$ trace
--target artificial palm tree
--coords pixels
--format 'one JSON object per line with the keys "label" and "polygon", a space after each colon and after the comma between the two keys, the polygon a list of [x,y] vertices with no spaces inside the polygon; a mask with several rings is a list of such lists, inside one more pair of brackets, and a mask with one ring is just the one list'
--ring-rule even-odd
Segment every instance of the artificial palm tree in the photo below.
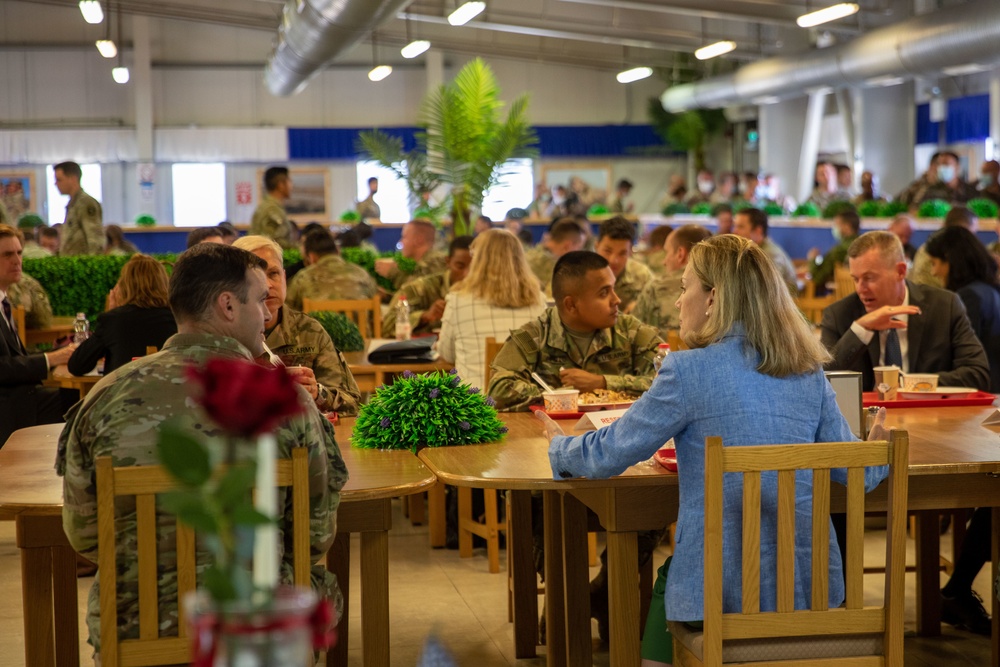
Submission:
{"label": "artificial palm tree", "polygon": [[503,174],[502,167],[509,159],[535,156],[536,135],[526,119],[527,95],[517,98],[506,111],[506,117],[501,119],[505,105],[499,98],[499,90],[492,70],[478,57],[464,66],[452,82],[441,86],[423,100],[420,116],[421,131],[416,134],[417,147],[404,153],[402,140],[376,129],[359,135],[359,149],[407,181],[410,191],[419,198],[441,184],[450,186],[450,208],[452,212],[454,235],[464,234],[468,228],[468,216],[471,208],[481,208],[484,193],[497,183]]}

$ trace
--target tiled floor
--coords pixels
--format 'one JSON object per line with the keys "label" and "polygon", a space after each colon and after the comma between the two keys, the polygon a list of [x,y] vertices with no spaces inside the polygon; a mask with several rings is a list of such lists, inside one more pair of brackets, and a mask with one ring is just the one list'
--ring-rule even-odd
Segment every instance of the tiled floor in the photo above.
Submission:
{"label": "tiled floor", "polygon": [[[507,621],[505,574],[489,574],[483,555],[467,560],[460,559],[456,551],[432,550],[427,547],[427,527],[411,527],[400,514],[398,504],[394,508],[394,528],[390,534],[391,662],[393,666],[408,667],[416,664],[425,636],[435,632],[454,655],[458,664],[485,667],[544,665],[544,648],[536,659],[517,661],[513,656],[512,627]],[[914,576],[907,574],[906,667],[981,666],[988,662],[990,647],[987,639],[945,627],[943,637],[930,639],[913,637],[914,619]],[[0,607],[0,667],[23,667],[23,632],[21,611],[19,558],[14,542],[13,522],[0,522],[0,585],[4,602]],[[351,644],[350,667],[361,666],[360,607],[354,604],[351,611]],[[866,540],[866,564],[877,564],[885,540],[878,531],[870,531]],[[595,665],[608,665],[607,649],[595,641]],[[81,600],[81,637],[85,637],[82,622],[84,604],[91,579],[79,581]],[[990,586],[985,568],[977,580],[976,588],[986,599]],[[92,665],[89,648],[83,638],[81,645],[82,665]],[[881,597],[873,574],[866,594]],[[358,563],[358,545],[355,539],[352,563]],[[351,590],[359,591],[356,566]]]}

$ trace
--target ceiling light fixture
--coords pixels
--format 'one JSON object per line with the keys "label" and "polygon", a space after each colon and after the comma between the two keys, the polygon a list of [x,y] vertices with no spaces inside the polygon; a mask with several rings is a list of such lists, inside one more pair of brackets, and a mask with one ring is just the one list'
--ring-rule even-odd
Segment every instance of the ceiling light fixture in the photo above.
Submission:
{"label": "ceiling light fixture", "polygon": [[694,53],[695,57],[700,60],[706,60],[717,57],[730,52],[736,48],[736,42],[727,40],[717,42],[697,49]]}
{"label": "ceiling light fixture", "polygon": [[86,22],[92,24],[98,24],[102,22],[104,18],[104,14],[99,0],[80,0],[79,4],[79,8]]}
{"label": "ceiling light fixture", "polygon": [[121,84],[129,83],[128,82],[130,78],[129,68],[120,65],[112,69],[112,76],[115,82]]}
{"label": "ceiling light fixture", "polygon": [[[130,79],[130,73],[128,68],[122,63],[122,51],[117,49],[117,54],[118,62],[117,66],[112,69],[112,77],[115,82],[119,84],[126,84]],[[118,43],[122,43],[122,22],[121,5],[119,4],[117,8],[117,31]],[[108,35],[110,38],[110,16],[109,21]],[[109,5],[109,15],[110,13],[110,3]]]}
{"label": "ceiling light fixture", "polygon": [[799,27],[806,28],[812,27],[843,18],[854,14],[859,11],[859,5],[856,3],[839,3],[798,17],[796,22]]}
{"label": "ceiling light fixture", "polygon": [[619,72],[616,76],[617,81],[620,83],[625,84],[641,80],[647,78],[652,75],[653,71],[651,67],[637,67]]}
{"label": "ceiling light fixture", "polygon": [[480,1],[470,1],[464,3],[452,12],[448,17],[448,22],[454,26],[460,26],[465,24],[484,11],[487,3]]}
{"label": "ceiling light fixture", "polygon": [[368,73],[368,77],[371,81],[376,82],[381,81],[388,77],[392,72],[392,67],[387,65],[377,65]]}
{"label": "ceiling light fixture", "polygon": [[96,41],[96,46],[101,55],[105,58],[114,58],[117,54],[117,48],[114,41],[110,39],[101,39]]}
{"label": "ceiling light fixture", "polygon": [[428,40],[414,40],[401,49],[400,53],[404,58],[411,59],[416,57],[424,53],[430,48],[431,44]]}

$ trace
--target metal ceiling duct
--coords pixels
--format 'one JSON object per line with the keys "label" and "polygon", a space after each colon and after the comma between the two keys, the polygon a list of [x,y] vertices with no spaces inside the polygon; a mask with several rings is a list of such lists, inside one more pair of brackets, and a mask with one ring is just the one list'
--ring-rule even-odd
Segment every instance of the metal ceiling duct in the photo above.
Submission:
{"label": "metal ceiling duct", "polygon": [[858,86],[885,77],[932,76],[947,68],[975,63],[985,68],[1000,64],[1000,4],[995,0],[977,0],[964,5],[952,6],[872,31],[841,45],[797,55],[771,58],[749,64],[732,74],[669,88],[660,98],[666,111],[675,112],[696,108],[712,108],[751,102],[760,98],[802,94],[811,89],[826,87]]}
{"label": "metal ceiling duct", "polygon": [[331,59],[369,35],[379,26],[396,15],[411,0],[289,0],[285,5],[276,45],[265,67],[265,82],[272,93],[279,96],[287,96],[298,92],[306,86],[311,77],[320,71]]}

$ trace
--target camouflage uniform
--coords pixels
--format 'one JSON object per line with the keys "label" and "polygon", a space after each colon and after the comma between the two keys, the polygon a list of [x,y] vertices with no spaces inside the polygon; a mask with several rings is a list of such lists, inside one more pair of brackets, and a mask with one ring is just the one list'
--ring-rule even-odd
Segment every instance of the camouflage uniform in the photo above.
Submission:
{"label": "camouflage uniform", "polygon": [[25,327],[33,329],[42,328],[51,325],[53,313],[47,293],[39,282],[26,273],[22,273],[22,279],[8,288],[8,295],[12,308],[22,304],[25,309]]}
{"label": "camouflage uniform", "polygon": [[932,184],[927,179],[925,174],[905,188],[895,199],[908,207],[918,206],[928,200],[939,199],[954,204],[964,204],[971,199],[975,198],[977,194],[974,184],[969,184],[961,180],[958,188],[953,189],[949,185],[940,182]]}
{"label": "camouflage uniform", "polygon": [[675,305],[681,293],[681,278],[683,274],[683,269],[666,273],[649,282],[637,300],[632,315],[644,323],[657,328],[665,340],[669,329],[679,329],[679,310]]}
{"label": "camouflage uniform", "polygon": [[0,201],[0,224],[6,224],[12,226],[17,226],[11,219],[10,215],[2,201]]}
{"label": "camouflage uniform", "polygon": [[616,279],[614,290],[621,301],[618,308],[624,312],[630,312],[632,306],[645,286],[652,280],[652,274],[649,268],[637,260],[630,258],[621,274]]}
{"label": "camouflage uniform", "polygon": [[276,199],[269,195],[265,195],[254,211],[249,229],[248,235],[261,235],[273,239],[283,248],[294,248],[294,243],[292,239],[292,229],[288,219],[287,213],[282,205]]}
{"label": "camouflage uniform", "polygon": [[446,271],[422,277],[407,283],[400,288],[393,297],[383,318],[382,330],[385,335],[391,336],[395,330],[396,320],[396,306],[400,299],[401,295],[405,295],[410,309],[410,319],[412,334],[428,333],[441,327],[441,320],[428,323],[421,322],[420,318],[438,299],[443,300],[450,289],[450,271]]}
{"label": "camouflage uniform", "polygon": [[102,221],[102,209],[100,203],[80,188],[76,195],[72,197],[67,205],[60,249],[60,254],[64,256],[91,254],[104,254],[106,242]]}
{"label": "camouflage uniform", "polygon": [[772,241],[768,238],[764,238],[759,246],[770,258],[777,269],[779,274],[790,290],[793,295],[798,294],[797,278],[795,268],[786,252],[777,244]]}
{"label": "camouflage uniform", "polygon": [[[183,374],[190,363],[201,363],[210,357],[251,360],[249,352],[233,339],[206,334],[177,334],[167,341],[162,351],[125,365],[101,380],[88,395],[67,414],[67,423],[60,436],[55,470],[64,477],[63,528],[73,548],[95,562],[98,556],[95,459],[100,456],[113,456],[114,466],[155,465],[159,463],[156,453],[157,427],[168,419],[175,419],[190,432],[206,436],[222,436],[220,429],[210,423],[205,414],[190,403],[190,385]],[[336,512],[348,473],[336,442],[332,425],[316,410],[304,389],[299,390],[306,412],[277,428],[278,456],[287,459],[291,446],[309,447],[311,559],[315,563],[332,544],[336,530]],[[138,638],[138,596],[134,500],[122,499],[116,503],[119,636],[123,638]],[[158,534],[161,607],[159,613],[161,633],[168,636],[177,630],[175,535],[173,517],[159,518]],[[91,645],[99,651],[99,574],[89,594],[87,620]],[[335,576],[319,566],[313,566],[313,586],[343,607]],[[279,524],[279,537],[284,549],[281,566],[282,582],[291,583],[290,532],[286,535]],[[290,489],[279,495],[279,513],[285,526],[291,521]],[[210,563],[210,554],[200,551],[197,556],[199,572]],[[221,448],[222,439],[213,439],[210,446]]]}
{"label": "camouflage uniform", "polygon": [[526,251],[525,256],[529,267],[538,279],[542,290],[548,294],[550,293],[549,286],[551,282],[554,269],[557,260],[551,251],[543,245],[537,245]]}
{"label": "camouflage uniform", "polygon": [[666,273],[667,271],[663,264],[665,253],[661,248],[647,253],[640,258],[655,278]]}
{"label": "camouflage uniform", "polygon": [[320,299],[337,299],[352,300],[371,299],[377,292],[376,283],[369,273],[359,266],[346,261],[338,255],[330,254],[322,257],[316,262],[306,267],[295,275],[289,284],[286,297],[286,304],[297,310],[303,310],[303,298]]}
{"label": "camouflage uniform", "polygon": [[312,369],[319,384],[318,395],[315,402],[320,411],[336,411],[344,416],[356,414],[360,397],[360,391],[346,362],[321,324],[311,317],[288,307],[279,309],[279,323],[267,334],[266,345],[288,366],[303,366]]}
{"label": "camouflage uniform", "polygon": [[908,272],[907,277],[911,281],[919,284],[931,286],[944,289],[944,284],[942,280],[934,275],[931,271],[932,265],[930,256],[926,249],[926,246],[922,246],[917,249],[913,260],[912,269]]}
{"label": "camouflage uniform", "polygon": [[436,250],[429,250],[421,260],[417,262],[415,269],[409,273],[405,273],[399,270],[398,265],[391,271],[388,277],[392,282],[396,290],[406,284],[419,278],[439,273],[445,270],[448,259],[446,253]]}
{"label": "camouflage uniform", "polygon": [[374,193],[363,200],[359,202],[356,207],[356,211],[362,219],[380,219],[380,207],[374,200]]}
{"label": "camouflage uniform", "polygon": [[22,250],[22,259],[36,259],[52,257],[53,253],[49,250],[41,246],[37,242],[30,240],[26,240]]}
{"label": "camouflage uniform", "polygon": [[626,314],[620,314],[613,329],[598,331],[583,359],[574,345],[568,343],[567,336],[556,307],[549,307],[542,316],[513,332],[492,363],[494,373],[487,392],[496,401],[499,411],[526,411],[530,405],[542,402],[542,390],[530,375],[534,370],[552,387],[561,387],[560,368],[576,368],[605,376],[608,389],[639,395],[649,388],[654,376],[653,359],[662,340],[655,329]]}

